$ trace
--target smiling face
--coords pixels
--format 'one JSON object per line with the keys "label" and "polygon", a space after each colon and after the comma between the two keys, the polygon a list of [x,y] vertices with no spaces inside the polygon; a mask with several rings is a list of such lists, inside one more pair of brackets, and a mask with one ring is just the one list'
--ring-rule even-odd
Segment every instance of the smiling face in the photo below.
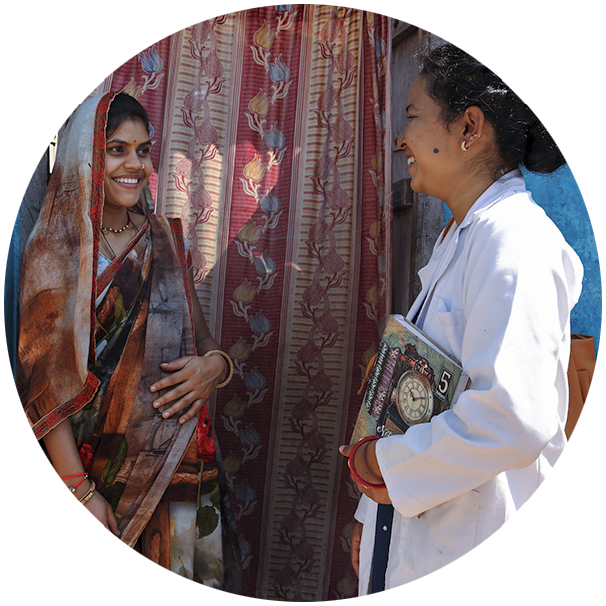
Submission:
{"label": "smiling face", "polygon": [[411,177],[411,188],[415,191],[429,194],[446,201],[449,190],[460,171],[461,154],[459,129],[456,120],[449,130],[441,118],[441,107],[427,94],[424,79],[420,77],[411,87],[407,102],[408,124],[396,143],[404,150],[408,163],[408,170]]}
{"label": "smiling face", "polygon": [[105,193],[105,208],[117,209],[122,208],[131,208],[135,206],[144,187],[147,183],[153,168],[150,155],[151,144],[147,130],[142,122],[137,119],[126,119],[108,138],[106,144],[106,166],[104,183]]}

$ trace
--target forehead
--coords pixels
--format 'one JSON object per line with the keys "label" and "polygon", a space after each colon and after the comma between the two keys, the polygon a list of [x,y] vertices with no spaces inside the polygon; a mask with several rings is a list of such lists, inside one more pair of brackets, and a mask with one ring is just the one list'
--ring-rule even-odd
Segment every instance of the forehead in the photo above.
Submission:
{"label": "forehead", "polygon": [[143,142],[149,140],[149,135],[143,122],[136,118],[129,117],[117,127],[109,137],[108,140],[112,140],[119,139],[123,141],[134,141]]}
{"label": "forehead", "polygon": [[410,89],[407,101],[407,106],[413,106],[417,109],[426,109],[437,110],[439,105],[427,94],[426,82],[424,78],[418,78],[412,85]]}

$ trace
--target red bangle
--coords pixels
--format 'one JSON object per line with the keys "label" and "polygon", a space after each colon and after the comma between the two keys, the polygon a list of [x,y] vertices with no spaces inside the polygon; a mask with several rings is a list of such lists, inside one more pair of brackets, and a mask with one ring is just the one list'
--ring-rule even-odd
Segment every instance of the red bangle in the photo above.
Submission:
{"label": "red bangle", "polygon": [[353,477],[358,482],[364,487],[371,490],[379,490],[386,489],[386,485],[384,482],[380,484],[375,484],[368,482],[361,477],[355,467],[354,458],[357,451],[361,445],[370,441],[378,440],[382,436],[374,435],[366,436],[360,439],[353,447],[348,458],[348,466]]}

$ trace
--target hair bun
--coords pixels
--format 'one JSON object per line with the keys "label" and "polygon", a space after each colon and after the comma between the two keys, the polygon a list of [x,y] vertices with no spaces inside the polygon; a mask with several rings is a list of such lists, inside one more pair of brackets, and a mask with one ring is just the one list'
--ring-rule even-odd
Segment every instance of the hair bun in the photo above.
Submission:
{"label": "hair bun", "polygon": [[541,122],[537,121],[526,133],[526,146],[523,163],[529,171],[539,173],[551,173],[561,166],[566,162],[563,155],[549,133]]}

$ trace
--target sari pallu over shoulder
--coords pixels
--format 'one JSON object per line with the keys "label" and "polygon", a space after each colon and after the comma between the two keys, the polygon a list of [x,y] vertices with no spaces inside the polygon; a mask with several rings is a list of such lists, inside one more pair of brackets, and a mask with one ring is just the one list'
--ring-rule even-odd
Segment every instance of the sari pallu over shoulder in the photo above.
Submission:
{"label": "sari pallu over shoulder", "polygon": [[94,269],[98,252],[98,228],[103,202],[104,153],[98,153],[105,148],[104,127],[111,96],[107,95],[99,99],[89,99],[71,116],[64,131],[54,167],[40,213],[24,252],[21,267],[19,288],[20,325],[17,367],[17,387],[31,426],[37,438],[41,438],[62,421],[84,407],[93,397],[99,385],[98,380],[88,369],[92,348],[95,319],[91,295],[96,279]]}

